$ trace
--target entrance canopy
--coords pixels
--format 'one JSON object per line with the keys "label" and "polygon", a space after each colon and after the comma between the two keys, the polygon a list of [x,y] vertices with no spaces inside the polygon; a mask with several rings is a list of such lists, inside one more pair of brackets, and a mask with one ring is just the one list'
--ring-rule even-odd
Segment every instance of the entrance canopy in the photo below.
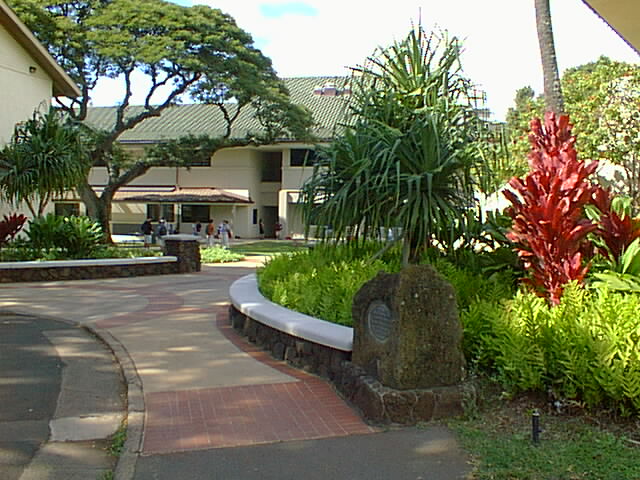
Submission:
{"label": "entrance canopy", "polygon": [[[189,203],[212,204],[253,204],[248,190],[239,189],[229,190],[211,187],[191,188],[182,188],[174,186],[127,186],[119,189],[115,195],[114,201],[121,202],[144,203]],[[98,193],[103,189],[98,187],[93,189]]]}

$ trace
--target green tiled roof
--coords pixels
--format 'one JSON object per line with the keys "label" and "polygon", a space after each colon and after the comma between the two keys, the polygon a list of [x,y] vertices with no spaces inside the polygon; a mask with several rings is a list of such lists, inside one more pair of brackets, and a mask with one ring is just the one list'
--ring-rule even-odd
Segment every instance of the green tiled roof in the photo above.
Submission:
{"label": "green tiled roof", "polygon": [[[154,142],[189,135],[203,135],[218,136],[223,134],[225,124],[221,113],[216,105],[194,104],[184,104],[170,107],[164,110],[159,117],[148,118],[133,129],[123,133],[118,139],[123,142]],[[313,134],[322,139],[328,139],[332,137],[336,123],[341,120],[348,96],[327,96],[314,94],[314,89],[333,82],[340,90],[347,82],[349,77],[297,77],[283,79],[289,91],[293,103],[305,106],[312,112],[314,121]],[[87,123],[97,128],[108,130],[112,128],[115,118],[115,107],[91,107],[88,112]],[[257,132],[261,129],[250,108],[246,108],[234,123],[231,137],[242,138],[248,132]],[[142,106],[130,106],[129,111],[132,116],[142,110]]]}

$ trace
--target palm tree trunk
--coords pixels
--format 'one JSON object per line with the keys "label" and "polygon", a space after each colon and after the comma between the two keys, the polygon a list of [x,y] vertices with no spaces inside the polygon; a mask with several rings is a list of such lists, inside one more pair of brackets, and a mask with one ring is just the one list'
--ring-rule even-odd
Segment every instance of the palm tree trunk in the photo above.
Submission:
{"label": "palm tree trunk", "polygon": [[564,113],[564,106],[557,63],[551,19],[549,0],[534,0],[535,4],[536,20],[537,30],[542,62],[544,83],[544,94],[546,110],[559,114]]}

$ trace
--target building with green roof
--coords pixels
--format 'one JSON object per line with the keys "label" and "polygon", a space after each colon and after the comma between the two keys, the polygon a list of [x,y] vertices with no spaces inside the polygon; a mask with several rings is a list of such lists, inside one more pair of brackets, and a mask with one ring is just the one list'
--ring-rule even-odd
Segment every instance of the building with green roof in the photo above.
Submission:
{"label": "building with green roof", "polygon": [[[300,187],[311,174],[314,145],[306,144],[294,138],[281,138],[271,145],[226,148],[218,151],[207,161],[193,164],[189,167],[153,167],[145,174],[119,190],[114,199],[112,213],[112,233],[117,234],[137,233],[142,222],[148,216],[157,221],[163,217],[176,229],[184,233],[191,233],[193,224],[213,219],[216,223],[229,220],[237,237],[258,238],[260,219],[263,223],[265,237],[275,236],[279,224],[281,237],[300,237],[304,231],[298,203]],[[223,136],[225,123],[219,108],[214,105],[196,104],[182,104],[165,109],[160,116],[148,119],[120,136],[118,141],[127,150],[134,153],[157,143],[190,135]],[[293,103],[305,106],[312,112],[314,123],[312,132],[320,143],[331,139],[345,111],[350,92],[347,77],[284,78]],[[91,107],[86,122],[95,128],[109,130],[115,118],[115,107]],[[233,125],[231,137],[240,138],[261,129],[251,110],[243,110]],[[82,209],[79,199],[69,196],[53,203],[58,214],[80,213]],[[106,185],[107,177],[105,167],[93,167],[89,182],[98,193]],[[128,113],[134,115],[139,107],[132,106]]]}

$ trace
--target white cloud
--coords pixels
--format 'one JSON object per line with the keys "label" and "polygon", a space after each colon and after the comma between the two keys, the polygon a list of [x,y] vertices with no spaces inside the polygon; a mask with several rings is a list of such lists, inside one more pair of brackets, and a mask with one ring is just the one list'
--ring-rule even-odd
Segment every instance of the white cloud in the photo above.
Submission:
{"label": "white cloud", "polygon": [[[539,93],[542,89],[542,75],[537,40],[533,2],[518,0],[459,0],[447,2],[439,0],[398,0],[382,3],[358,0],[307,0],[300,2],[315,10],[315,16],[293,15],[267,18],[261,14],[261,5],[281,5],[288,2],[249,0],[201,0],[197,2],[218,8],[234,17],[240,27],[252,34],[258,47],[271,59],[280,76],[347,75],[349,66],[361,64],[377,47],[390,45],[394,39],[402,39],[421,16],[424,27],[431,28],[436,25],[464,39],[463,64],[466,74],[486,91],[488,106],[499,120],[504,118],[507,108],[512,105],[515,91],[522,86],[530,85]],[[629,47],[579,0],[554,0],[552,7],[558,61],[561,70],[595,60],[603,54],[619,60],[638,62],[638,55]]]}

